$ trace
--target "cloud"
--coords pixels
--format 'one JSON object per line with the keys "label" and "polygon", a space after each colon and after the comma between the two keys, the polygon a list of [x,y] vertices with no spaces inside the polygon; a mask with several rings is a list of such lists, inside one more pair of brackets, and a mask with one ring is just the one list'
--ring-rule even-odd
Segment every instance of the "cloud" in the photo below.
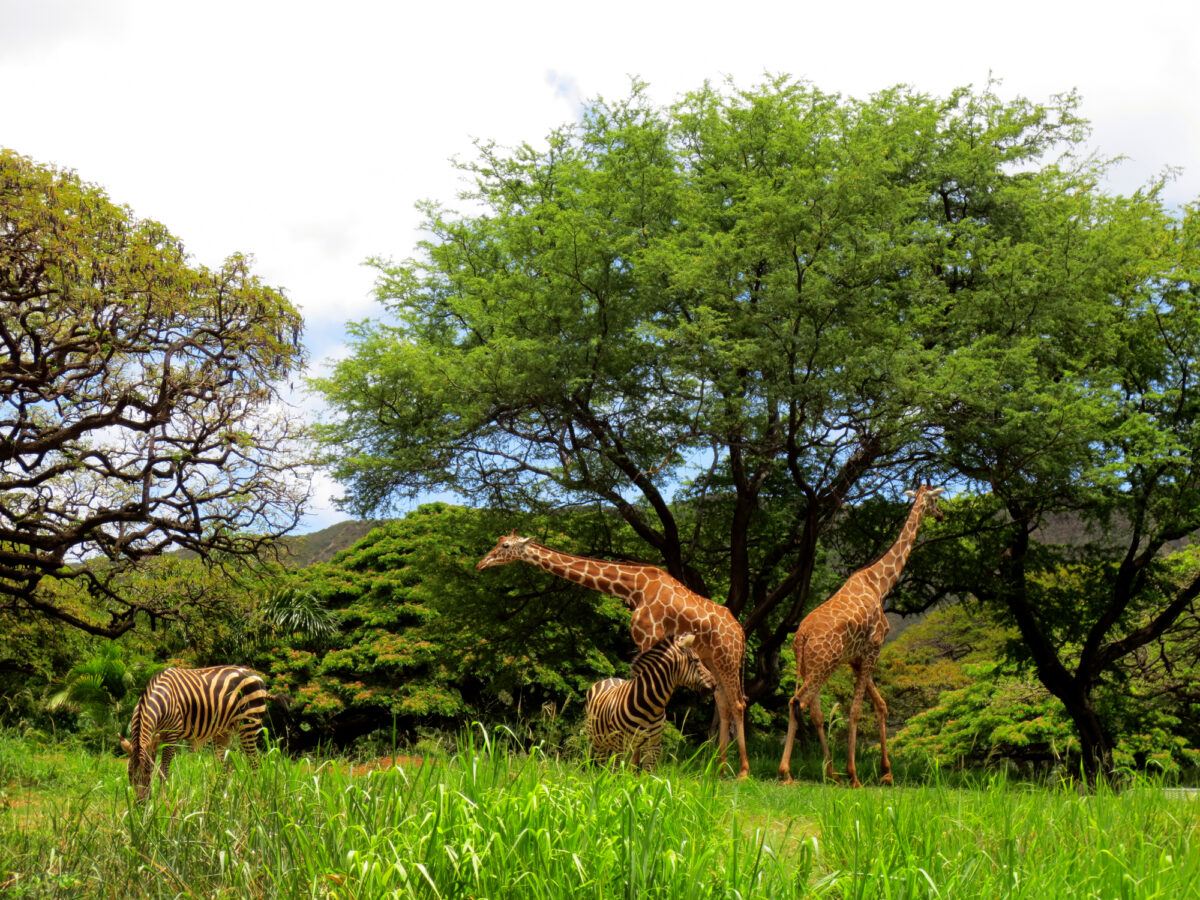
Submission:
{"label": "cloud", "polygon": [[[1044,100],[1052,93],[1079,88],[1098,152],[1131,157],[1114,175],[1113,189],[1128,190],[1172,164],[1186,167],[1169,196],[1178,203],[1200,195],[1200,108],[1193,99],[1200,74],[1200,5],[1149,1],[1120,20],[1033,0],[1013,0],[1003,8],[930,0],[918,11],[881,0],[819,6],[745,0],[733,18],[703,4],[684,16],[670,4],[612,0],[603,10],[530,0],[516,13],[504,4],[409,4],[362,2],[332,7],[307,0],[208,0],[204,4],[137,0],[0,0],[0,83],[13,87],[4,97],[3,143],[40,161],[72,168],[141,215],[162,221],[201,262],[214,266],[235,250],[251,253],[265,282],[284,289],[306,318],[305,339],[317,374],[344,353],[345,321],[387,315],[373,297],[374,272],[361,264],[370,255],[405,260],[424,236],[414,204],[423,198],[470,210],[458,194],[471,186],[448,160],[473,157],[472,137],[506,146],[537,142],[565,122],[577,121],[589,97],[625,97],[632,76],[647,82],[649,100],[665,105],[707,80],[749,87],[771,72],[807,79],[823,90],[861,97],[902,81],[935,95],[1000,76],[1002,96]],[[937,52],[950,38],[936,23],[954,22],[953,34],[970,36],[971,53]]]}
{"label": "cloud", "polygon": [[333,221],[323,219],[316,221],[301,221],[289,226],[288,235],[297,244],[312,248],[324,256],[337,258],[348,255],[355,247],[356,243],[354,223],[349,219]]}
{"label": "cloud", "polygon": [[585,99],[578,80],[573,76],[550,69],[545,74],[546,84],[552,87],[556,98],[566,101],[570,107],[574,118],[579,118],[585,106]]}
{"label": "cloud", "polygon": [[113,37],[122,31],[128,19],[128,6],[121,2],[96,2],[92,0],[0,0],[0,60],[11,60],[19,56],[43,55],[75,40]]}

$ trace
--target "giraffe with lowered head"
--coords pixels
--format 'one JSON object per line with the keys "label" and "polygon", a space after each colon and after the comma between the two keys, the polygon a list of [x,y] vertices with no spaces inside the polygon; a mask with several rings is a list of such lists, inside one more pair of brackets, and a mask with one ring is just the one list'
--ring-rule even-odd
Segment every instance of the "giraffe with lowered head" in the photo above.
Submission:
{"label": "giraffe with lowered head", "polygon": [[924,485],[906,493],[915,500],[897,541],[877,562],[853,573],[842,587],[805,617],[794,636],[797,687],[789,705],[789,724],[779,773],[785,782],[791,783],[790,759],[801,709],[807,708],[816,728],[822,749],[825,775],[836,782],[820,707],[820,689],[840,663],[848,661],[854,673],[854,692],[849,714],[847,770],[852,787],[862,786],[857,776],[855,759],[857,728],[864,692],[871,697],[880,730],[882,784],[892,784],[891,767],[886,747],[887,705],[871,677],[889,628],[882,601],[900,578],[925,514],[942,519],[937,499],[943,489]]}
{"label": "giraffe with lowered head", "polygon": [[745,638],[743,629],[729,609],[690,590],[662,569],[649,565],[606,561],[554,551],[514,532],[499,539],[495,547],[477,565],[477,570],[521,561],[583,586],[621,598],[632,611],[631,634],[639,652],[645,652],[665,638],[688,633],[695,634],[693,649],[717,682],[715,692],[719,723],[719,759],[724,765],[731,724],[736,734],[740,760],[738,778],[747,777],[749,770],[743,719],[745,699],[741,685]]}

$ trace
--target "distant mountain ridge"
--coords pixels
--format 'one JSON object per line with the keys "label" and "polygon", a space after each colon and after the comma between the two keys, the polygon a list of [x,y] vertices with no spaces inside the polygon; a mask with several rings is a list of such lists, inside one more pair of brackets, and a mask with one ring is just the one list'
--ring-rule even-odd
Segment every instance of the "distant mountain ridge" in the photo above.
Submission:
{"label": "distant mountain ridge", "polygon": [[281,561],[289,568],[300,569],[312,565],[329,561],[339,552],[355,544],[371,531],[391,520],[347,520],[309,534],[288,536],[279,541]]}

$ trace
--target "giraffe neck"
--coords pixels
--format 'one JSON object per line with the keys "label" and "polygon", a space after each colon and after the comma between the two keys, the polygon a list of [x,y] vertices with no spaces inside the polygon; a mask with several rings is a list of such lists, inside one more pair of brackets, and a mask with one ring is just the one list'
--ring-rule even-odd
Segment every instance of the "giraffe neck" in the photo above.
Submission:
{"label": "giraffe neck", "polygon": [[641,599],[642,592],[636,586],[631,578],[627,578],[629,567],[614,563],[563,553],[531,542],[527,547],[523,559],[528,563],[565,579],[595,590],[622,598],[630,608],[636,608]]}
{"label": "giraffe neck", "polygon": [[879,587],[879,602],[882,603],[883,599],[899,580],[911,551],[921,524],[924,505],[923,498],[918,498],[911,509],[898,538],[892,546],[871,568],[872,572]]}

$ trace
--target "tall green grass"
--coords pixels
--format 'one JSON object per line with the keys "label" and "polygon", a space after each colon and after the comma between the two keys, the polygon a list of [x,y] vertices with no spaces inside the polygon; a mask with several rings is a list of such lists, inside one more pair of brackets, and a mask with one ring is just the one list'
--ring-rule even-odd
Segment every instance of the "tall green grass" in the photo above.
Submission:
{"label": "tall green grass", "polygon": [[642,775],[521,753],[478,731],[465,737],[456,754],[418,766],[355,774],[344,764],[293,760],[271,750],[256,773],[235,753],[227,778],[209,753],[180,754],[170,780],[142,807],[132,802],[120,760],[95,758],[80,751],[34,754],[20,740],[0,737],[0,891],[16,896],[187,897],[784,897],[1188,897],[1200,886],[1200,802],[1144,784],[1118,794],[1081,795],[1068,788],[1031,787],[994,778],[973,787],[930,785],[857,791],[814,783],[783,786],[765,779],[742,783],[720,779],[697,761]]}

